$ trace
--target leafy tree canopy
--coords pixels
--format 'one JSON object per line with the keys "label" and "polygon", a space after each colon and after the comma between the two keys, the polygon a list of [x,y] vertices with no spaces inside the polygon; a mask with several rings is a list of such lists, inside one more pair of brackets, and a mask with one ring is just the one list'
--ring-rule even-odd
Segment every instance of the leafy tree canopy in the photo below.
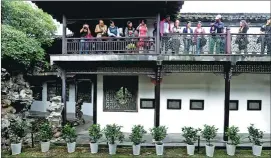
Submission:
{"label": "leafy tree canopy", "polygon": [[30,71],[37,67],[43,67],[48,64],[45,60],[45,52],[43,48],[45,46],[50,46],[53,41],[53,36],[57,29],[57,28],[53,20],[52,16],[44,12],[40,9],[36,7],[31,6],[31,4],[27,2],[19,1],[13,1],[3,0],[1,6],[2,11],[1,16],[2,16],[1,23],[2,21],[1,41],[2,45],[1,50],[2,54],[1,58],[3,67],[9,70],[15,70]]}

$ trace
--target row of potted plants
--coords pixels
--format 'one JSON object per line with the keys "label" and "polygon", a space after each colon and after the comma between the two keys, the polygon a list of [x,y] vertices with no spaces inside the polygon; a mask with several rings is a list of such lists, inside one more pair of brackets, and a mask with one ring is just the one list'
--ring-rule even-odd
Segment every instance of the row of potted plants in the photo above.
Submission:
{"label": "row of potted plants", "polygon": [[[109,154],[112,155],[116,154],[117,144],[122,142],[124,139],[124,135],[121,131],[122,126],[116,124],[108,125],[102,130],[99,124],[94,124],[89,127],[90,145],[91,153],[98,153],[98,141],[102,138],[103,134],[107,140],[109,148]],[[195,146],[194,143],[199,139],[200,135],[205,139],[207,143],[205,147],[206,149],[206,156],[213,157],[214,153],[215,147],[211,142],[217,135],[218,128],[214,126],[204,125],[203,131],[199,128],[187,127],[182,127],[182,136],[184,137],[184,141],[187,145],[187,155],[194,155]],[[143,139],[143,137],[147,132],[142,125],[138,125],[133,126],[131,134],[130,133],[129,138],[133,144],[133,155],[140,155],[140,151],[141,143],[146,142]],[[151,129],[149,129],[156,147],[156,155],[163,155],[164,150],[164,146],[163,141],[167,134],[167,127],[164,126],[155,127]],[[253,143],[252,149],[255,156],[260,156],[262,149],[262,144],[261,140],[263,137],[263,132],[258,129],[252,124],[248,127],[249,137],[248,135],[249,141]],[[232,126],[227,129],[226,135],[228,136],[228,141],[226,147],[227,155],[234,156],[236,147],[240,142],[241,137],[238,133],[239,131],[238,127]],[[53,136],[53,130],[48,122],[40,125],[39,135],[38,133],[41,143],[41,151],[46,152],[50,149],[50,141]],[[67,149],[69,153],[74,152],[76,147],[76,140],[77,136],[75,127],[73,127],[67,124],[63,127],[62,132],[62,138],[66,141],[67,145]],[[14,155],[21,153],[21,143],[20,139],[24,136],[24,126],[17,123],[15,128],[14,124],[11,128],[11,132],[15,139],[10,139],[13,140],[11,146],[13,156]]]}

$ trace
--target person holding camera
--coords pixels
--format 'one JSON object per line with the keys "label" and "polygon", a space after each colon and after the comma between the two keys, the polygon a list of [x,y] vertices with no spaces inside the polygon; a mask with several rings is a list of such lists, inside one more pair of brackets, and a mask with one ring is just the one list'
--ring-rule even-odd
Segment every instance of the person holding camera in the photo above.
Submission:
{"label": "person holding camera", "polygon": [[90,48],[89,45],[88,40],[89,42],[88,38],[89,40],[92,36],[91,37],[91,32],[89,28],[89,25],[85,24],[84,24],[80,31],[80,38],[81,36],[80,43],[80,54],[87,54],[87,50]]}

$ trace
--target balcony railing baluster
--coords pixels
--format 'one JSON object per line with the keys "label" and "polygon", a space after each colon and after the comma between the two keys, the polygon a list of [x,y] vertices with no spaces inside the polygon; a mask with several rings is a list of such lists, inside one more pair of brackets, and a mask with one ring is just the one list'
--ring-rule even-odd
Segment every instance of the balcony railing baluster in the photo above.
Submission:
{"label": "balcony railing baluster", "polygon": [[[227,38],[227,34],[210,34],[206,33],[206,34],[197,35],[193,34],[169,34],[165,35],[160,38],[160,52],[156,52],[156,43],[157,39],[153,37],[139,37],[129,38],[125,37],[111,38],[112,37],[100,38],[85,39],[79,38],[67,38],[67,54],[94,54],[103,52],[104,53],[139,54],[159,54],[182,55],[221,55],[226,54]],[[268,50],[270,52],[271,46],[268,46],[271,44],[268,40],[271,36],[270,34],[237,34],[233,33],[228,36],[230,40],[230,49],[229,54],[267,54]]]}

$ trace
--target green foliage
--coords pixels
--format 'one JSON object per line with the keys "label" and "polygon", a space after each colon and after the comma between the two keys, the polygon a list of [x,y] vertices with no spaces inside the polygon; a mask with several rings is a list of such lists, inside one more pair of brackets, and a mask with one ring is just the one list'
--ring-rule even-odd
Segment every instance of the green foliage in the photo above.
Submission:
{"label": "green foliage", "polygon": [[39,43],[47,45],[51,44],[52,40],[52,37],[56,31],[56,27],[52,18],[52,16],[44,12],[40,9],[36,7],[31,6],[31,4],[26,2],[20,1],[14,1],[4,0],[1,5],[2,11],[1,16],[2,14],[2,18],[1,20],[2,24],[8,25],[14,27],[14,29],[19,30],[25,33],[27,37],[31,38],[36,39]]}
{"label": "green foliage", "polygon": [[39,42],[32,38],[28,38],[25,33],[15,29],[15,28],[8,25],[2,25],[2,29],[1,33],[2,41],[1,39],[2,45],[1,49],[2,53],[1,59],[16,63],[16,65],[20,66],[24,66],[27,69],[31,67],[32,63],[34,63],[45,60],[44,59],[44,51],[41,47],[41,45]]}
{"label": "green foliage", "polygon": [[2,8],[1,17],[2,26],[1,39],[2,46],[1,48],[2,54],[1,58],[2,62],[2,66],[9,70],[32,70],[37,67],[45,67],[49,65],[45,60],[45,54],[43,46],[50,46],[53,40],[53,36],[57,29],[52,17],[48,14],[44,12],[36,7],[32,7],[31,4],[23,1],[14,1],[4,0],[1,4],[1,10]]}
{"label": "green foliage", "polygon": [[117,124],[113,124],[111,125],[106,125],[106,126],[103,131],[104,131],[105,136],[109,144],[115,144],[115,140],[116,142],[117,140],[121,142],[122,142],[124,138],[124,134],[121,131],[122,126],[118,126]]}
{"label": "green foliage", "polygon": [[66,124],[62,130],[62,137],[67,143],[71,143],[76,142],[77,134],[76,136],[76,131],[75,127],[70,126],[72,125]]}
{"label": "green foliage", "polygon": [[193,145],[196,140],[198,139],[198,135],[197,135],[200,130],[201,132],[201,129],[197,128],[199,129],[196,129],[192,127],[183,127],[182,130],[183,134],[181,135],[185,138],[185,142],[189,145]]}
{"label": "green foliage", "polygon": [[14,144],[20,143],[21,139],[25,137],[30,130],[30,126],[27,124],[26,120],[22,119],[14,119],[10,120],[10,125],[8,129],[9,133],[9,138],[10,138],[12,143],[16,143]]}
{"label": "green foliage", "polygon": [[240,128],[233,126],[232,126],[228,128],[225,134],[226,134],[227,137],[229,137],[228,144],[232,145],[236,145],[240,144],[240,138],[242,138],[238,135],[239,129]]}
{"label": "green foliage", "polygon": [[89,127],[89,131],[90,141],[93,143],[95,143],[102,137],[100,125],[98,124],[93,124]]}
{"label": "green foliage", "polygon": [[261,140],[263,137],[263,131],[260,131],[260,129],[255,128],[254,124],[251,124],[248,128],[249,135],[248,137],[251,143],[253,143],[255,145],[261,146],[262,143]]}
{"label": "green foliage", "polygon": [[53,129],[51,125],[47,122],[44,123],[40,125],[39,134],[38,132],[39,136],[39,137],[42,142],[46,142],[51,140],[53,137]]}
{"label": "green foliage", "polygon": [[217,134],[218,128],[217,128],[213,125],[214,126],[204,125],[204,128],[202,132],[201,131],[203,138],[205,138],[208,144],[206,145],[211,146],[212,146],[211,141],[211,140],[215,138]]}
{"label": "green foliage", "polygon": [[154,127],[151,129],[150,130],[152,136],[156,143],[156,144],[160,145],[163,144],[162,141],[166,136],[167,134],[167,127],[163,126],[158,126],[160,127]]}
{"label": "green foliage", "polygon": [[147,133],[145,129],[144,131],[144,127],[140,125],[134,125],[132,129],[132,132],[129,137],[131,141],[132,141],[134,145],[137,145],[143,142],[145,141],[142,141],[143,137],[143,135]]}

